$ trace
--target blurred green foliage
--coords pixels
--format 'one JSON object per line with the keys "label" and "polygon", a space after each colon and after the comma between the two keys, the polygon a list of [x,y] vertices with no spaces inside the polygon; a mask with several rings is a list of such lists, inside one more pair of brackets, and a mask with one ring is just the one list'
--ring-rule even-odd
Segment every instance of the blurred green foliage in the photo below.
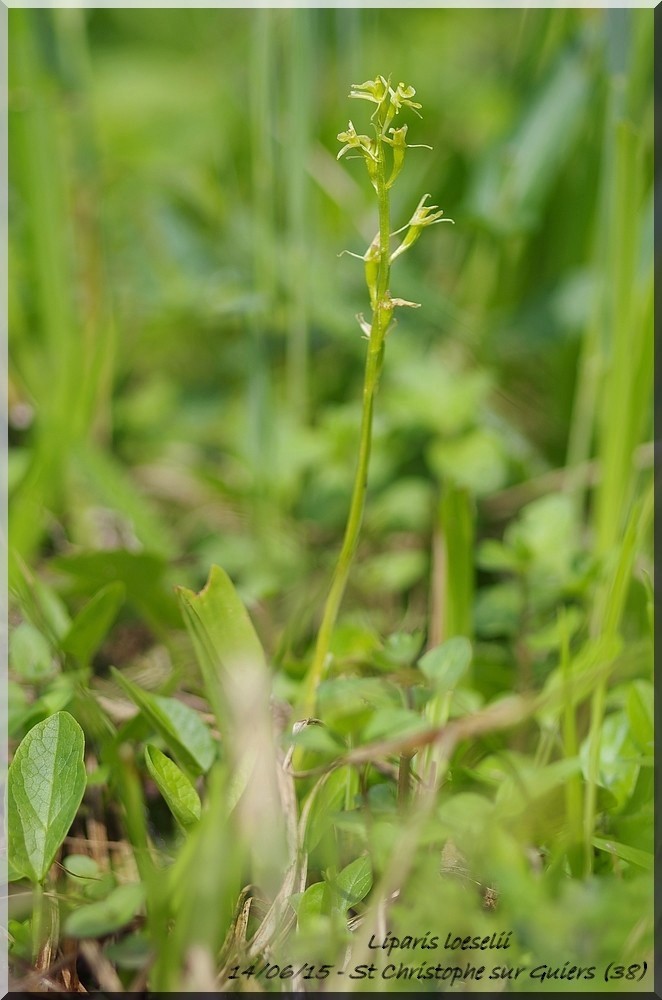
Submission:
{"label": "blurred green foliage", "polygon": [[[640,962],[650,953],[652,825],[652,557],[651,553],[652,323],[652,12],[645,10],[61,9],[10,11],[10,298],[9,451],[11,608],[9,734],[13,742],[64,708],[80,721],[95,759],[76,833],[102,814],[136,858],[134,868],[77,877],[71,843],[62,912],[76,935],[90,906],[102,934],[132,921],[145,895],[144,917],[104,947],[124,986],[153,959],[151,989],[177,990],[195,944],[217,957],[221,974],[268,951],[278,961],[336,962],[350,940],[359,955],[380,893],[390,893],[392,932],[416,935],[443,924],[461,936],[512,928],[517,942],[510,964]],[[266,916],[240,892],[257,870],[240,807],[250,753],[227,737],[245,709],[241,693],[213,679],[213,656],[233,664],[245,636],[264,649],[276,701],[296,701],[344,523],[356,449],[365,345],[353,316],[367,308],[362,265],[340,251],[361,251],[376,231],[366,179],[335,154],[349,112],[349,86],[381,72],[415,85],[425,112],[416,134],[434,153],[411,151],[392,205],[397,226],[408,220],[423,190],[453,219],[399,261],[392,288],[423,304],[390,334],[379,396],[364,534],[333,645],[333,669],[319,691],[320,726],[307,726],[293,738],[325,775],[300,779],[278,848],[298,835],[309,869],[293,866]],[[447,762],[428,746],[420,770],[449,766],[433,808],[407,811],[409,755],[386,754],[379,766],[344,762],[356,748],[472,718],[510,692],[544,693],[525,721],[458,739]],[[29,917],[17,910],[10,923],[13,961],[30,964]],[[267,933],[273,914],[297,930],[276,940]],[[204,597],[172,587],[199,588],[217,563]],[[148,783],[162,789],[183,833]],[[264,858],[263,878],[273,880],[276,860]]]}

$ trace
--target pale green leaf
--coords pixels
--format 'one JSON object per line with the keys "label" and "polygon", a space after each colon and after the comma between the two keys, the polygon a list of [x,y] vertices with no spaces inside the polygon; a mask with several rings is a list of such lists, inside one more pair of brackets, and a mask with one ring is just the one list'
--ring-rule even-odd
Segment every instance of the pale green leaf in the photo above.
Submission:
{"label": "pale green leaf", "polygon": [[100,877],[100,871],[98,863],[91,857],[84,855],[72,854],[63,859],[62,864],[67,873],[75,880],[82,879],[92,879]]}
{"label": "pale green leaf", "polygon": [[454,690],[468,671],[472,657],[472,646],[467,638],[460,636],[456,636],[448,640],[443,644],[428,651],[418,662],[418,666],[425,675],[434,685],[438,692],[445,692]]}
{"label": "pale green leaf", "polygon": [[12,866],[34,882],[43,881],[75,817],[85,790],[86,778],[83,758],[85,746],[83,730],[68,712],[58,712],[33,727],[20,743],[8,772],[7,789],[9,856]]}
{"label": "pale green leaf", "polygon": [[322,915],[325,891],[325,885],[322,881],[309,886],[302,895],[297,906],[297,918],[299,927],[304,929]]}
{"label": "pale green leaf", "polygon": [[10,637],[10,666],[13,671],[29,682],[41,681],[53,672],[54,664],[52,651],[49,642],[39,630],[29,622],[24,621],[13,630]]}
{"label": "pale green leaf", "polygon": [[104,900],[83,906],[69,915],[63,926],[65,935],[78,938],[93,938],[112,933],[121,928],[131,921],[143,904],[145,896],[143,884],[135,883],[116,887]]}
{"label": "pale green leaf", "polygon": [[216,752],[214,740],[208,728],[196,711],[176,699],[159,696],[146,691],[122,675],[117,669],[111,668],[111,672],[115,680],[142,712],[154,729],[162,738],[183,767],[194,774],[206,773],[215,759]]}
{"label": "pale green leaf", "polygon": [[364,855],[352,862],[342,870],[334,881],[334,888],[339,897],[339,903],[342,909],[347,910],[353,907],[359,902],[364,899],[371,889],[373,881],[371,862],[368,856]]}
{"label": "pale green leaf", "polygon": [[369,742],[380,739],[402,736],[406,733],[413,733],[425,729],[427,725],[419,713],[399,707],[378,708],[370,719],[362,733],[362,741]]}
{"label": "pale green leaf", "polygon": [[156,747],[148,745],[145,749],[145,761],[149,772],[171,811],[182,827],[186,828],[197,822],[201,813],[201,803],[196,790],[187,777],[179,767]]}

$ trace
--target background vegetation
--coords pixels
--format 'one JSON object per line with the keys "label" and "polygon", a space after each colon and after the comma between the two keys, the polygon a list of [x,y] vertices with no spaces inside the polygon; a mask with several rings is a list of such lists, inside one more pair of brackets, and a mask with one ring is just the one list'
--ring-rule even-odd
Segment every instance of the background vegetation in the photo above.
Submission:
{"label": "background vegetation", "polygon": [[[597,966],[596,981],[536,982],[536,990],[642,989],[650,982],[599,980],[608,962],[650,963],[652,932],[652,12],[625,10],[11,10],[10,15],[10,605],[9,737],[13,748],[42,722],[73,733],[66,710],[84,729],[87,790],[46,883],[18,863],[10,901],[10,948],[16,980],[33,989],[258,989],[255,978],[228,979],[234,966],[341,963],[353,941],[352,964],[363,962],[370,934],[479,934],[513,930],[510,965]],[[369,496],[360,550],[333,642],[334,661],[317,699],[320,721],[298,734],[308,778],[293,778],[281,766],[344,524],[356,451],[365,343],[353,316],[367,308],[361,265],[340,250],[362,252],[377,228],[364,170],[337,158],[337,133],[365,110],[346,99],[350,85],[381,73],[415,85],[424,120],[410,119],[410,136],[434,150],[412,150],[394,195],[394,214],[404,222],[425,190],[456,224],[437,227],[398,263],[392,292],[423,303],[390,334],[377,407]],[[448,723],[445,743],[419,750],[421,728]],[[291,980],[261,978],[260,988],[288,991]],[[531,979],[496,984],[507,991],[530,991]],[[221,573],[196,597],[214,563]],[[430,960],[420,949],[396,960]],[[390,980],[379,991],[413,988]],[[210,676],[222,660],[221,688]]]}

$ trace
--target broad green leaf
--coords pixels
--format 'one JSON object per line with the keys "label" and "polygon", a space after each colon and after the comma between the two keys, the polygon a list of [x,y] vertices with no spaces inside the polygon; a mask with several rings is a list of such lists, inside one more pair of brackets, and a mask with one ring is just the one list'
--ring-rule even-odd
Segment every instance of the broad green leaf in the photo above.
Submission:
{"label": "broad green leaf", "polygon": [[10,666],[13,671],[28,682],[43,681],[48,675],[52,673],[54,668],[53,655],[49,642],[36,627],[29,622],[24,621],[13,630],[10,637]]}
{"label": "broad green leaf", "polygon": [[527,563],[536,576],[544,579],[547,586],[559,586],[572,575],[572,565],[578,549],[579,531],[576,514],[571,498],[564,494],[552,493],[530,502],[521,511],[517,519],[510,524],[505,533],[504,540],[507,546],[519,556],[522,561]]}
{"label": "broad green leaf", "polygon": [[78,855],[70,855],[61,862],[72,885],[78,894],[81,894],[90,900],[100,900],[106,898],[115,887],[117,883],[114,874],[110,871],[102,871],[94,860],[88,856]]}
{"label": "broad green leaf", "polygon": [[7,867],[7,881],[10,882],[18,881],[24,878],[25,876],[15,868],[10,860],[8,860]]}
{"label": "broad green leaf", "polygon": [[163,739],[183,767],[194,774],[206,773],[215,759],[216,752],[214,740],[209,730],[196,711],[176,699],[156,695],[144,690],[124,676],[115,668],[110,669],[115,680],[142,712],[154,729]]}
{"label": "broad green leaf", "polygon": [[131,921],[143,904],[145,896],[144,888],[140,882],[116,887],[104,900],[82,906],[69,915],[64,924],[64,932],[66,936],[78,938],[92,938],[106,935],[118,930]]}
{"label": "broad green leaf", "polygon": [[102,643],[125,599],[126,589],[121,580],[109,584],[98,591],[95,595],[81,610],[61,642],[64,651],[71,654],[82,664],[87,665]]}
{"label": "broad green leaf", "polygon": [[392,551],[377,554],[361,563],[357,574],[362,586],[374,593],[399,593],[412,587],[424,576],[428,567],[427,555],[424,551],[411,548],[403,551]]}
{"label": "broad green leaf", "polygon": [[298,927],[303,928],[312,923],[322,915],[325,891],[325,885],[322,881],[309,886],[302,895],[298,903],[297,910]]}
{"label": "broad green leaf", "polygon": [[371,889],[373,880],[371,862],[369,856],[365,855],[352,862],[339,873],[334,881],[334,888],[339,897],[339,902],[342,909],[348,910],[364,899]]}
{"label": "broad green leaf", "polygon": [[186,625],[193,642],[201,669],[208,699],[213,709],[220,726],[224,727],[225,719],[223,688],[223,673],[242,669],[244,664],[252,663],[266,668],[264,653],[262,647],[246,610],[227,574],[217,566],[212,566],[207,584],[198,595],[185,588],[177,588]]}
{"label": "broad green leaf", "polygon": [[372,660],[378,666],[391,671],[398,668],[407,667],[413,664],[420,652],[424,637],[421,631],[410,632],[397,632],[390,635],[384,643],[383,648],[373,655]]}
{"label": "broad green leaf", "polygon": [[66,871],[74,880],[99,878],[100,873],[99,864],[92,858],[85,855],[75,855],[69,855],[63,859],[62,866]]}
{"label": "broad green leaf", "polygon": [[362,733],[361,738],[363,742],[369,742],[380,739],[389,738],[424,730],[428,725],[425,719],[417,712],[399,707],[380,708],[373,714]]}
{"label": "broad green leaf", "polygon": [[196,790],[187,777],[175,763],[157,748],[153,746],[146,746],[145,751],[145,759],[148,770],[177,821],[185,828],[195,824],[200,817],[201,811],[201,803]]}
{"label": "broad green leaf", "polygon": [[[599,765],[597,775],[597,783],[605,787],[615,796],[619,806],[624,806],[634,791],[639,773],[639,750],[631,738],[629,721],[625,711],[618,711],[607,715],[604,720],[601,728],[599,752]],[[589,740],[587,736],[580,748],[580,757],[585,776],[588,775],[590,763],[589,750]]]}
{"label": "broad green leaf", "polygon": [[468,639],[461,636],[455,636],[441,645],[430,650],[418,661],[418,665],[427,678],[432,682],[438,692],[453,691],[468,671],[472,657],[472,646]]}
{"label": "broad green leaf", "polygon": [[43,881],[75,817],[85,790],[86,778],[83,758],[85,746],[83,730],[68,712],[58,712],[32,728],[20,743],[8,772],[7,789],[9,856],[12,866],[34,882]]}

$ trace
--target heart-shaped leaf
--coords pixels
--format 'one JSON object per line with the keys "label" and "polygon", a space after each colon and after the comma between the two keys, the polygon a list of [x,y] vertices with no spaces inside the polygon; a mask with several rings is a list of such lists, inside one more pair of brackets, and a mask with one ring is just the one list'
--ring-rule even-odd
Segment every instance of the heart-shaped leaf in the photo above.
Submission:
{"label": "heart-shaped leaf", "polygon": [[58,712],[33,727],[20,743],[8,772],[7,789],[9,859],[14,868],[36,884],[43,881],[76,815],[86,787],[86,774],[83,760],[85,744],[83,730],[68,712]]}
{"label": "heart-shaped leaf", "polygon": [[145,751],[145,761],[149,772],[171,811],[182,827],[186,828],[196,823],[201,814],[201,806],[200,799],[193,785],[181,769],[169,758],[154,746],[146,746]]}

